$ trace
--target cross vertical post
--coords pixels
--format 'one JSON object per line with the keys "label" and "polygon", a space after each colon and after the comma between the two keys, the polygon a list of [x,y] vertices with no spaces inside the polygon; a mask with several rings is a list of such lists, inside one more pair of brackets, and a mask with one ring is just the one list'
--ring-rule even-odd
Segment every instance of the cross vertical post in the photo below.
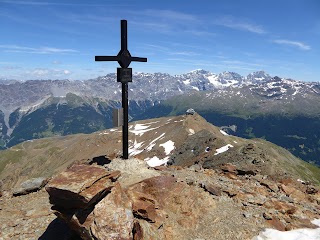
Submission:
{"label": "cross vertical post", "polygon": [[128,122],[128,82],[132,82],[132,68],[128,68],[128,67],[132,61],[141,62],[147,62],[147,58],[132,57],[128,50],[127,27],[127,20],[121,20],[121,48],[117,56],[95,56],[95,61],[117,61],[122,68],[117,68],[117,81],[122,83],[122,103],[123,113],[122,136],[123,159],[128,159],[129,155],[128,150],[129,145],[128,143],[129,139]]}
{"label": "cross vertical post", "polygon": [[122,135],[123,154],[123,158],[126,159],[128,159],[129,155],[128,150],[129,146],[128,145],[129,138],[128,133],[128,83],[122,83],[122,100],[123,116]]}

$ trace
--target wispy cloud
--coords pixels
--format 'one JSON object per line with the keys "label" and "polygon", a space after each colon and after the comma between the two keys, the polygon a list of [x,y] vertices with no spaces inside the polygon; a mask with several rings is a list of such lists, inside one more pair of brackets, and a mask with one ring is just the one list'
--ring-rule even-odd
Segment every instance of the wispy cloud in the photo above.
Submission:
{"label": "wispy cloud", "polygon": [[201,54],[189,51],[181,51],[179,52],[169,52],[169,55],[173,55],[188,56],[197,56]]}
{"label": "wispy cloud", "polygon": [[179,11],[170,10],[150,9],[139,11],[128,11],[128,14],[134,16],[131,22],[139,27],[139,29],[147,29],[148,31],[152,30],[153,32],[157,32],[167,34],[173,34],[182,33],[188,30],[193,31],[199,30],[199,25],[201,28],[201,24],[203,20],[196,15],[183,12]]}
{"label": "wispy cloud", "polygon": [[56,77],[67,76],[71,74],[71,71],[66,69],[59,69],[41,68],[37,68],[35,69],[26,71],[28,75],[29,74],[31,74],[29,75],[37,78],[38,77],[49,78]]}
{"label": "wispy cloud", "polygon": [[273,40],[273,42],[279,44],[292,46],[297,47],[302,50],[311,50],[311,47],[308,45],[302,42],[287,40],[283,39],[279,39],[277,40]]}
{"label": "wispy cloud", "polygon": [[0,48],[4,49],[5,52],[19,52],[23,53],[42,54],[55,54],[53,53],[60,54],[72,53],[76,53],[79,51],[72,49],[65,49],[49,47],[41,47],[35,48],[22,46],[14,45],[0,45]]}
{"label": "wispy cloud", "polygon": [[224,61],[220,61],[224,64],[234,65],[241,66],[249,66],[260,67],[264,67],[265,65],[258,63],[247,62],[236,60],[222,60]]}
{"label": "wispy cloud", "polygon": [[87,3],[70,3],[56,2],[38,1],[22,1],[4,0],[0,0],[0,3],[12,4],[17,5],[22,5],[41,6],[55,6],[53,5],[60,6],[72,6],[91,7],[101,7],[120,6],[132,6],[132,3],[131,5],[127,4],[113,4],[107,3],[103,4]]}
{"label": "wispy cloud", "polygon": [[187,30],[184,32],[190,34],[201,37],[204,36],[214,36],[218,35],[212,32],[207,31],[203,31],[194,29],[192,30]]}
{"label": "wispy cloud", "polygon": [[238,30],[246,31],[259,34],[263,34],[267,32],[263,29],[263,27],[250,22],[241,20],[242,19],[237,19],[233,17],[229,16],[225,16],[214,21],[214,24]]}
{"label": "wispy cloud", "polygon": [[169,33],[173,31],[173,25],[171,25],[168,23],[166,23],[152,22],[152,20],[148,21],[138,20],[140,21],[132,20],[134,21],[130,21],[130,24],[134,25],[140,29],[147,31],[154,31],[162,33]]}
{"label": "wispy cloud", "polygon": [[162,52],[167,52],[172,51],[167,47],[163,46],[154,44],[144,44],[144,48],[150,50],[154,50]]}
{"label": "wispy cloud", "polygon": [[196,21],[198,20],[196,16],[194,15],[180,12],[171,10],[159,10],[149,9],[142,12],[140,12],[144,15],[152,17],[159,18],[170,21],[174,20],[183,22],[184,21]]}

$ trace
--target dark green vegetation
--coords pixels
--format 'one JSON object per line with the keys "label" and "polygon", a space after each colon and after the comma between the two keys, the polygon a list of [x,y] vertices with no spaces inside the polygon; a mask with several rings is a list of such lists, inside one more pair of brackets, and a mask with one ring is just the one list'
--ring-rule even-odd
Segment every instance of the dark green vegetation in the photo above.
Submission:
{"label": "dark green vegetation", "polygon": [[110,119],[112,115],[112,111],[111,107],[102,102],[96,101],[96,107],[73,94],[68,94],[62,103],[60,98],[52,98],[48,100],[44,107],[42,107],[32,112],[21,117],[20,121],[18,123],[20,111],[18,110],[11,114],[9,122],[11,127],[16,125],[12,133],[11,138],[7,145],[9,147],[17,144],[26,140],[55,136],[56,135],[66,135],[78,133],[89,133],[110,127],[112,123]]}
{"label": "dark green vegetation", "polygon": [[[9,126],[14,129],[9,139],[5,135],[7,131],[3,118],[0,114],[0,125],[3,121],[4,128],[1,136],[5,136],[0,141],[0,147],[10,147],[27,140],[35,139],[54,136],[61,136],[79,133],[90,133],[112,127],[112,109],[121,107],[121,102],[117,101],[108,101],[98,98],[80,97],[74,94],[68,93],[65,98],[51,97],[44,102],[40,107],[35,110],[23,111],[19,108],[12,113],[9,118]],[[129,105],[131,118],[142,111],[146,108],[150,107],[153,103],[149,101],[143,101],[139,102],[131,101]]]}
{"label": "dark green vegetation", "polygon": [[4,113],[0,110],[0,150],[3,149],[4,149],[5,145],[5,138],[1,138],[1,136],[4,136],[7,131],[7,127],[5,123],[4,117]]}

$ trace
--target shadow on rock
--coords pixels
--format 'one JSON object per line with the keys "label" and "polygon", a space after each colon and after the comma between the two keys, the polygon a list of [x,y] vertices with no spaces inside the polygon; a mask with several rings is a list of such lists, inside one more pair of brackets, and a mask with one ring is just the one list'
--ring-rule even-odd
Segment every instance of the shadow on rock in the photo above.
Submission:
{"label": "shadow on rock", "polygon": [[58,218],[56,218],[49,224],[46,230],[39,238],[39,240],[58,240],[56,239],[63,240],[81,240],[81,238],[73,231],[72,231],[64,221]]}

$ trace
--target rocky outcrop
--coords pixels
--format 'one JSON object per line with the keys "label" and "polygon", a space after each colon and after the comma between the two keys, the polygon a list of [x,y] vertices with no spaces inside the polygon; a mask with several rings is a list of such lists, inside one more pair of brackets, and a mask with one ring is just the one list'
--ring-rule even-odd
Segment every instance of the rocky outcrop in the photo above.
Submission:
{"label": "rocky outcrop", "polygon": [[186,168],[174,166],[150,168],[143,161],[136,159],[123,160],[115,159],[103,167],[96,165],[74,165],[53,177],[46,187],[52,206],[50,211],[48,196],[44,189],[28,194],[14,197],[6,192],[0,199],[0,239],[133,239],[139,240],[146,239],[184,239],[251,239],[255,236],[264,228],[272,228],[284,231],[300,228],[315,228],[311,221],[315,218],[319,218],[320,209],[319,207],[320,195],[318,187],[292,178],[286,178],[279,181],[261,173],[251,174],[244,174],[239,167],[230,163],[225,164],[214,170],[192,167]]}
{"label": "rocky outcrop", "polygon": [[53,206],[52,208],[57,216],[65,221],[71,229],[75,231],[84,239],[180,239],[187,238],[188,232],[183,228],[197,229],[200,218],[215,206],[213,199],[209,198],[207,194],[199,188],[195,189],[183,182],[177,182],[177,179],[171,176],[160,176],[148,178],[123,189],[120,183],[115,179],[121,172],[114,171],[110,172],[102,167],[96,166],[77,165],[59,174],[50,181],[46,188],[50,196],[50,202]]}

